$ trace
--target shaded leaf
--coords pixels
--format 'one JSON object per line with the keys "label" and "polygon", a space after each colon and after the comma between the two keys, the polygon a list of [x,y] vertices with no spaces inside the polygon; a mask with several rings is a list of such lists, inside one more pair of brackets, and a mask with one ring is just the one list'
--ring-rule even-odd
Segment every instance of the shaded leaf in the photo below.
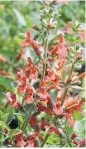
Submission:
{"label": "shaded leaf", "polygon": [[0,85],[2,86],[7,90],[14,93],[16,91],[17,87],[18,87],[16,81],[15,83],[12,79],[2,76],[0,76]]}
{"label": "shaded leaf", "polygon": [[9,113],[7,120],[7,124],[11,124],[9,123],[11,122],[13,117],[14,109],[12,106],[11,106],[7,107],[7,109],[3,112],[5,113]]}
{"label": "shaded leaf", "polygon": [[24,17],[17,9],[13,8],[13,12],[15,13],[18,20],[20,26],[26,26],[25,18]]}

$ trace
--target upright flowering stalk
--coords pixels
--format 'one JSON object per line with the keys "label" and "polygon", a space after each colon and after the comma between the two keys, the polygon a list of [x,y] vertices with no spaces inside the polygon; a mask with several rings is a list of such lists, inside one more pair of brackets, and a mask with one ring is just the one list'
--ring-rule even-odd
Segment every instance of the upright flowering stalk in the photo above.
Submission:
{"label": "upright flowering stalk", "polygon": [[[58,14],[57,9],[55,13],[55,6],[59,4],[60,3],[67,4],[68,6],[68,0],[67,2],[63,1],[52,1],[48,3],[48,6],[46,2],[45,8],[43,8],[40,18],[40,27],[36,26],[33,26],[33,29],[37,32],[38,36],[38,40],[36,42],[33,38],[32,40],[31,31],[27,32],[27,37],[25,41],[21,43],[21,48],[26,48],[27,46],[31,46],[32,50],[36,53],[39,59],[39,61],[37,65],[33,63],[31,58],[28,58],[28,63],[24,68],[23,70],[19,70],[18,74],[19,78],[18,77],[19,83],[21,79],[21,81],[20,85],[18,89],[18,93],[24,93],[23,102],[24,110],[27,104],[29,106],[33,112],[30,114],[27,113],[30,111],[25,110],[26,112],[26,116],[21,128],[23,133],[25,133],[26,129],[26,128],[30,123],[30,125],[34,131],[31,137],[30,134],[27,139],[26,144],[24,139],[23,137],[24,142],[24,146],[30,146],[34,147],[38,146],[37,142],[37,138],[34,138],[35,134],[39,138],[40,142],[40,146],[42,147],[46,144],[48,139],[51,134],[56,134],[60,137],[60,141],[64,140],[64,145],[69,144],[67,145],[72,146],[75,142],[75,140],[73,140],[79,136],[74,136],[74,134],[69,135],[66,129],[68,127],[73,129],[75,124],[75,119],[74,115],[77,110],[81,115],[83,115],[82,108],[84,101],[82,95],[79,96],[79,94],[76,96],[71,96],[71,91],[73,92],[72,87],[73,89],[74,85],[78,85],[78,81],[79,81],[84,77],[84,73],[77,76],[75,72],[74,71],[75,67],[78,63],[78,62],[82,60],[82,51],[81,44],[77,45],[77,36],[76,36],[74,41],[73,41],[72,45],[66,42],[66,36],[73,36],[77,33],[79,37],[79,32],[73,30],[72,26],[72,22],[67,22],[67,23],[62,30],[63,33],[58,35],[57,32],[59,30],[57,27],[57,22],[60,20],[55,18],[58,18]],[[48,115],[50,115],[51,119],[50,117],[49,123],[43,116],[38,126],[37,116],[42,114],[42,112]],[[55,95],[54,100],[51,95],[52,91],[56,91],[56,97]],[[57,37],[56,42],[54,45],[53,43],[55,34]],[[45,137],[42,136],[42,130],[45,129]],[[35,85],[34,81],[38,83],[38,85],[35,89]],[[34,104],[36,107],[35,111],[32,108]],[[64,72],[66,77],[64,80]],[[80,142],[76,145],[80,146]],[[52,40],[50,37],[52,34]],[[82,34],[80,34],[81,38]]]}
{"label": "upright flowering stalk", "polygon": [[[75,29],[72,22],[67,22],[62,29],[58,28],[59,19],[60,19],[58,14],[60,10],[57,10],[57,6],[63,4],[68,5],[68,1],[53,0],[44,2],[44,6],[41,10],[40,19],[40,26],[33,26],[33,28],[37,34],[38,39],[37,37],[36,41],[32,35],[31,31],[27,31],[26,38],[21,44],[22,52],[17,56],[16,61],[17,61],[24,56],[27,47],[32,49],[34,54],[38,57],[36,62],[33,61],[32,57],[28,57],[27,62],[23,69],[17,70],[16,75],[16,81],[19,85],[15,94],[8,93],[6,94],[8,101],[6,106],[12,105],[18,113],[20,110],[19,114],[24,116],[17,116],[20,123],[19,127],[21,132],[17,134],[15,138],[13,138],[13,146],[22,147],[41,147],[45,146],[54,141],[56,143],[51,145],[60,147],[64,146],[71,147],[75,146],[80,147],[85,145],[86,140],[84,137],[80,140],[79,134],[77,134],[75,130],[76,120],[82,120],[84,114],[83,110],[84,102],[84,98],[82,94],[81,79],[85,78],[85,73],[78,74],[76,70],[77,66],[81,62],[83,62],[83,48],[84,41],[82,36],[84,36],[82,31],[79,31],[79,25],[77,25]],[[60,33],[57,32],[60,31]]]}

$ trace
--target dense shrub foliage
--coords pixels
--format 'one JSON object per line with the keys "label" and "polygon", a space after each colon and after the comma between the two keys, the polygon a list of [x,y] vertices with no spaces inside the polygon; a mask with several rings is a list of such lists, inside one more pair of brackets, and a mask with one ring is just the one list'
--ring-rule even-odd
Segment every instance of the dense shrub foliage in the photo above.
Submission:
{"label": "dense shrub foliage", "polygon": [[43,1],[25,1],[17,2],[13,1],[3,2],[5,1],[0,2],[0,17],[1,15],[0,24],[1,28],[0,33],[1,37],[0,44],[1,49],[0,54],[0,146],[3,147],[68,147],[85,147],[86,140],[85,137],[85,97],[84,93],[85,87],[84,83],[85,81],[85,49],[84,51],[85,45],[84,8],[84,1],[69,2],[69,0],[47,0]]}

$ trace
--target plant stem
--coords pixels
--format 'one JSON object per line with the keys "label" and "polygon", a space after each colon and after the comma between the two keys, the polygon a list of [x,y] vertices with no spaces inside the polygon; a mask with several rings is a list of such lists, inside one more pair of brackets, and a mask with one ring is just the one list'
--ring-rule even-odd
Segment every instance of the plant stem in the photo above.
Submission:
{"label": "plant stem", "polygon": [[68,80],[72,79],[71,78],[72,72],[74,67],[74,63],[73,61],[72,65],[69,75],[68,79],[67,80],[66,84],[62,97],[62,106],[63,104],[68,90],[69,84]]}
{"label": "plant stem", "polygon": [[47,134],[42,144],[41,143],[41,147],[43,147],[47,140],[49,136],[49,134]]}
{"label": "plant stem", "polygon": [[44,80],[45,75],[47,67],[47,59],[48,47],[48,35],[49,33],[47,31],[47,35],[44,47],[44,54],[43,65],[43,69],[42,76],[41,80]]}
{"label": "plant stem", "polygon": [[[46,134],[45,138],[43,142],[40,147],[43,147],[47,140],[50,134]],[[54,125],[56,121],[56,120],[56,114],[53,120]],[[49,127],[48,131],[50,129]]]}

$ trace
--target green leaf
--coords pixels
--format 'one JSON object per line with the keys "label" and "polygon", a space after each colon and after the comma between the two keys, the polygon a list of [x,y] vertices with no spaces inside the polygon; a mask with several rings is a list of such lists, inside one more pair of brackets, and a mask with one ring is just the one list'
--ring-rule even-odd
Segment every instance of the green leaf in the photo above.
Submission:
{"label": "green leaf", "polygon": [[53,145],[55,145],[56,143],[56,145],[60,143],[60,139],[58,135],[56,134],[51,134],[48,138],[46,142],[47,143]]}
{"label": "green leaf", "polygon": [[4,108],[7,103],[7,99],[5,95],[6,94],[0,93],[0,109],[4,109]]}
{"label": "green leaf", "polygon": [[8,108],[4,111],[4,115],[6,113],[9,113],[7,120],[7,124],[11,124],[9,123],[11,122],[13,117],[14,109],[12,106],[11,106],[7,107]]}
{"label": "green leaf", "polygon": [[50,95],[53,101],[55,102],[56,101],[57,91],[58,90],[52,90],[50,93]]}
{"label": "green leaf", "polygon": [[76,120],[80,120],[84,117],[83,116],[80,112],[76,111],[73,113],[73,118]]}
{"label": "green leaf", "polygon": [[6,128],[7,127],[3,121],[0,121],[0,128]]}
{"label": "green leaf", "polygon": [[4,87],[6,90],[14,93],[17,89],[18,86],[16,82],[15,83],[12,79],[2,76],[0,76],[0,85]]}
{"label": "green leaf", "polygon": [[27,113],[31,114],[30,115],[36,111],[36,105],[32,103],[33,104],[28,104],[24,106],[24,107],[27,112]]}
{"label": "green leaf", "polygon": [[20,26],[26,26],[26,22],[24,17],[17,9],[13,8],[13,12],[15,13],[18,20]]}
{"label": "green leaf", "polygon": [[7,122],[7,120],[9,113],[4,114],[4,112],[0,111],[0,120],[4,122]]}

